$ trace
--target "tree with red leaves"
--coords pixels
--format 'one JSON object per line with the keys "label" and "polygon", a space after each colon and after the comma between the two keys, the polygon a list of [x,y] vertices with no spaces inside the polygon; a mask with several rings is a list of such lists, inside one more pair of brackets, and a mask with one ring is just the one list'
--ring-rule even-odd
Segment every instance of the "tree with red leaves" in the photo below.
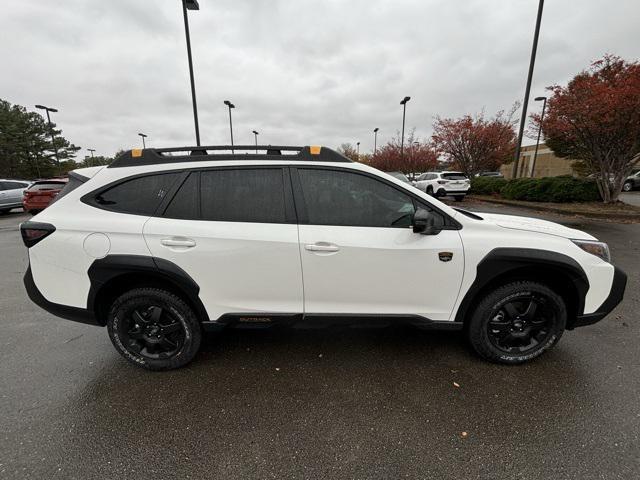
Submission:
{"label": "tree with red leaves", "polygon": [[469,115],[456,119],[437,117],[433,127],[434,132],[432,138],[434,147],[444,155],[454,168],[464,172],[467,176],[471,177],[480,172],[496,170],[500,165],[509,161],[514,154],[517,138],[514,126],[514,112],[518,107],[517,103],[509,113],[502,111],[498,112],[494,118],[486,119],[483,112],[473,117]]}
{"label": "tree with red leaves", "polygon": [[[542,130],[546,143],[559,157],[581,160],[589,173],[594,173],[603,201],[608,203],[617,201],[624,181],[640,158],[640,64],[627,62],[617,56],[607,55],[602,59],[594,62],[589,69],[578,74],[564,87],[555,85],[548,88],[552,94],[547,103],[547,112],[542,123]],[[532,115],[534,123],[540,126],[540,115]]]}
{"label": "tree with red leaves", "polygon": [[370,165],[383,171],[390,172],[398,171],[406,174],[423,172],[435,169],[438,164],[438,153],[433,147],[430,142],[420,142],[415,135],[415,131],[413,129],[405,139],[404,154],[404,159],[401,155],[401,141],[399,137],[395,137],[390,141],[378,149],[375,155],[370,158],[369,163]]}

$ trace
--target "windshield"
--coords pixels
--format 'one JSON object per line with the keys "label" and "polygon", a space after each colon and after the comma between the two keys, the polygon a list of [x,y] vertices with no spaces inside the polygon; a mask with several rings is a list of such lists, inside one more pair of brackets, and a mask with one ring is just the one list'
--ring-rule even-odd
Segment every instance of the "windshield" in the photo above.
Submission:
{"label": "windshield", "polygon": [[410,183],[409,179],[401,172],[389,172],[390,175],[404,182],[409,183]]}

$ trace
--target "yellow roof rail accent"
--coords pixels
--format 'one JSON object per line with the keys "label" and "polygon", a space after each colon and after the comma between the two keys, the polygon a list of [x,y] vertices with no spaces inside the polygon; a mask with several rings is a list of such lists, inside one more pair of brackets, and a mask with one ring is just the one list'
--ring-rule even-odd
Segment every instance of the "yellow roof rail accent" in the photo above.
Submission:
{"label": "yellow roof rail accent", "polygon": [[313,155],[319,155],[321,150],[321,146],[316,145],[308,147],[310,148],[310,154]]}
{"label": "yellow roof rail accent", "polygon": [[131,152],[132,157],[142,157],[142,149],[136,148],[134,149],[132,149]]}

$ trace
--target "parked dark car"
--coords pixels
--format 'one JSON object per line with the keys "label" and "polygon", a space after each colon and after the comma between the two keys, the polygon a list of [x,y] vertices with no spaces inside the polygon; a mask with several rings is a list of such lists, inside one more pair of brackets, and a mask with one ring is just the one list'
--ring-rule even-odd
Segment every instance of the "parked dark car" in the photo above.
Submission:
{"label": "parked dark car", "polygon": [[640,170],[637,170],[625,179],[622,190],[625,192],[628,192],[640,188]]}
{"label": "parked dark car", "polygon": [[476,177],[494,177],[503,178],[503,176],[501,172],[495,171],[488,171],[484,172],[481,172],[477,174],[476,173]]}
{"label": "parked dark car", "polygon": [[68,182],[68,178],[53,178],[55,179],[42,180],[34,182],[29,188],[24,191],[24,196],[22,201],[24,210],[33,214],[37,213],[45,209],[55,198]]}

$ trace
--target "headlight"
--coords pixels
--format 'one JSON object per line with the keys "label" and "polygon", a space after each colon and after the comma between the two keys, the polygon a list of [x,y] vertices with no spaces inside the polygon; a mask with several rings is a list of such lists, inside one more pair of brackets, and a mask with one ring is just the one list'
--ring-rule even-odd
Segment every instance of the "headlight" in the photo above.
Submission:
{"label": "headlight", "polygon": [[603,242],[583,240],[572,240],[572,242],[585,251],[598,257],[607,262],[610,262],[611,260],[610,252],[607,244]]}

